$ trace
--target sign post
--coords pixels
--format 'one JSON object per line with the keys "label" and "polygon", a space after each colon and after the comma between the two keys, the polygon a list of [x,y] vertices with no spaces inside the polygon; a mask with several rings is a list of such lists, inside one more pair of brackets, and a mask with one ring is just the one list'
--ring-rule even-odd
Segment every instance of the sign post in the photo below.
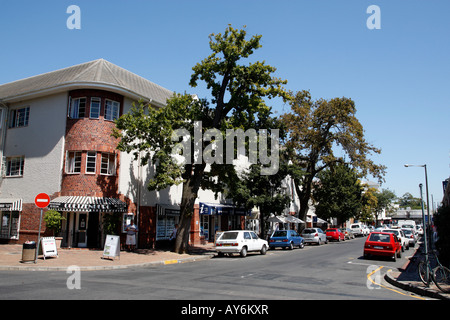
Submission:
{"label": "sign post", "polygon": [[48,206],[50,202],[50,198],[47,194],[43,193],[39,193],[35,198],[35,205],[42,210],[40,210],[40,219],[38,233],[38,238],[36,252],[35,259],[34,263],[38,262],[37,261],[40,243],[41,239],[40,238],[42,219],[43,213],[43,208],[47,207]]}

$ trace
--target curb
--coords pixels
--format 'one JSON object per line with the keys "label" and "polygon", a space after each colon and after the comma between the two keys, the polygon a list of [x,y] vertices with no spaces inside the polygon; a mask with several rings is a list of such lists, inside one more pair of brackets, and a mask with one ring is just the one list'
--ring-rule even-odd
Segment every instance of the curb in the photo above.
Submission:
{"label": "curb", "polygon": [[412,292],[422,296],[426,296],[437,299],[442,300],[450,300],[450,298],[430,289],[422,288],[417,287],[412,285],[409,283],[403,283],[396,280],[391,276],[391,271],[389,271],[385,274],[384,278],[387,282],[397,287],[406,291]]}
{"label": "curb", "polygon": [[[136,264],[131,264],[111,266],[82,266],[78,267],[80,271],[94,271],[111,270],[115,270],[131,268],[136,268],[158,266],[163,265],[176,264],[187,263],[211,259],[215,255],[209,254],[205,254],[207,255],[195,256],[181,259],[167,260],[156,261],[144,263]],[[61,267],[50,267],[30,265],[28,266],[0,266],[0,270],[3,271],[61,271],[67,272],[69,266]]]}

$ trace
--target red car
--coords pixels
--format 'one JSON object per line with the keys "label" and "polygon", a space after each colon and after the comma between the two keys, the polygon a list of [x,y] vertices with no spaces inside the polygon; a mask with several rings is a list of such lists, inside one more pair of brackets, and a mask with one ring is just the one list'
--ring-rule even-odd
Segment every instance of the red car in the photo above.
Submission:
{"label": "red car", "polygon": [[336,228],[330,228],[325,231],[326,233],[327,240],[334,240],[341,241],[341,240],[345,241],[345,235],[340,229]]}
{"label": "red car", "polygon": [[363,252],[364,258],[374,255],[375,256],[379,256],[392,257],[396,262],[396,257],[401,258],[401,244],[398,240],[396,235],[391,233],[381,232],[372,232],[367,238],[365,243]]}

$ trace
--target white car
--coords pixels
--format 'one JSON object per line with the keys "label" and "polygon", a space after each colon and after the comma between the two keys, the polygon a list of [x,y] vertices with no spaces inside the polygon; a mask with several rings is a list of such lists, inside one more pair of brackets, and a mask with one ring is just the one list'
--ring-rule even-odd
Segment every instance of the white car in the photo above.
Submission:
{"label": "white car", "polygon": [[269,246],[267,241],[260,238],[258,236],[255,232],[247,230],[234,230],[230,231],[224,231],[216,241],[215,249],[221,257],[226,253],[230,255],[234,253],[239,253],[242,257],[246,256],[248,252],[254,251],[258,251],[262,254],[265,255]]}
{"label": "white car", "polygon": [[362,235],[364,236],[369,235],[371,231],[370,230],[366,225],[363,225],[362,228]]}
{"label": "white car", "polygon": [[402,249],[401,247],[402,253],[405,249],[408,250],[409,250],[410,242],[409,240],[404,233],[402,229],[383,229],[382,232],[387,232],[395,234],[399,240],[401,244]]}
{"label": "white car", "polygon": [[350,228],[356,237],[357,236],[364,236],[363,231],[363,225],[360,223],[353,223],[355,224],[351,224]]}

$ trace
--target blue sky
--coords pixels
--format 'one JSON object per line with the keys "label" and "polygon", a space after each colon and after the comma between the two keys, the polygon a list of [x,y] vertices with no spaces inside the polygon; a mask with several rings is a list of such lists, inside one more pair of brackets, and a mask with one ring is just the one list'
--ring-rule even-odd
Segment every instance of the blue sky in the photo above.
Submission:
{"label": "blue sky", "polygon": [[[255,59],[262,60],[277,68],[276,76],[288,80],[287,88],[294,91],[309,89],[314,99],[328,99],[345,96],[353,99],[357,107],[357,117],[364,126],[366,140],[382,149],[382,154],[371,158],[389,167],[382,188],[388,188],[400,196],[408,192],[419,198],[419,183],[424,183],[424,168],[404,168],[404,163],[427,164],[429,178],[430,202],[432,193],[435,203],[442,200],[442,181],[450,176],[450,54],[450,1],[350,0],[281,0],[277,1],[257,0],[207,0],[124,1],[108,0],[10,1],[0,0],[0,84],[51,71],[100,58],[105,59],[167,88],[179,92],[194,92],[203,98],[208,94],[204,87],[190,88],[188,84],[193,66],[209,55],[208,34],[224,32],[228,24],[240,29],[246,24],[248,35],[261,34],[263,47],[255,52]],[[71,4],[81,8],[81,30],[69,30],[65,24],[70,15],[65,12]],[[381,29],[369,30],[365,23],[371,15],[365,12],[370,5],[378,5],[381,11]],[[279,114],[290,111],[281,101],[273,101],[273,107]]]}

